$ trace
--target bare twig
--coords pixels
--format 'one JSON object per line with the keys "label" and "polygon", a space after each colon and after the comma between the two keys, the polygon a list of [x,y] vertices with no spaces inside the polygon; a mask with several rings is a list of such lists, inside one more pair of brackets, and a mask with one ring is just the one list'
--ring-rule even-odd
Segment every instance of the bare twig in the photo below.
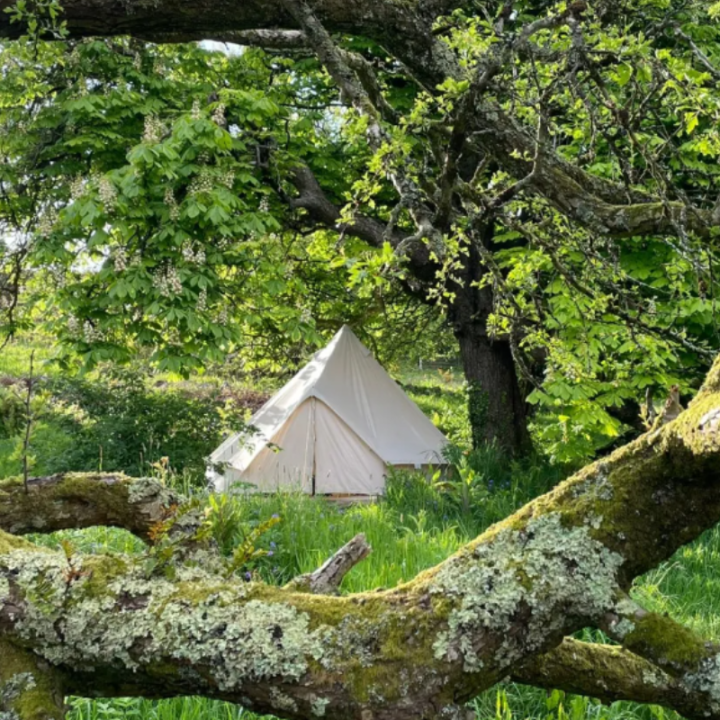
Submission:
{"label": "bare twig", "polygon": [[28,480],[29,476],[29,453],[32,428],[34,418],[32,411],[32,401],[34,385],[34,362],[35,350],[33,349],[30,355],[30,362],[25,401],[25,409],[26,415],[25,430],[23,442],[23,453],[22,457],[23,477],[25,493],[28,494],[29,490]]}
{"label": "bare twig", "polygon": [[316,594],[336,594],[344,576],[357,564],[370,554],[372,548],[368,543],[364,534],[360,533],[342,547],[318,569],[312,573],[299,576],[290,582],[287,587]]}

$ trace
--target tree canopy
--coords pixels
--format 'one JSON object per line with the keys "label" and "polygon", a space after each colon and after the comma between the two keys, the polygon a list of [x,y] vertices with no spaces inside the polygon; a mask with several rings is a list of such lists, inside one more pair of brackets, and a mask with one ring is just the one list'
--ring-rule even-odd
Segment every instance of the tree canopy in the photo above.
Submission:
{"label": "tree canopy", "polygon": [[[259,339],[279,336],[312,345],[339,320],[369,314],[390,325],[399,317],[444,316],[463,356],[466,378],[480,387],[472,414],[480,438],[496,437],[514,447],[524,442],[525,397],[534,407],[535,436],[558,458],[588,454],[635,422],[645,394],[679,382],[686,392],[698,383],[718,345],[715,264],[718,134],[717,6],[704,2],[578,3],[373,3],[364,13],[335,3],[269,3],[237,9],[217,3],[203,15],[180,3],[97,3],[5,4],[2,85],[2,219],[6,231],[2,298],[5,333],[43,321],[90,364],[147,353],[168,370],[187,371]],[[186,41],[213,39],[237,43],[222,52]],[[30,287],[41,304],[21,303],[17,290]]]}

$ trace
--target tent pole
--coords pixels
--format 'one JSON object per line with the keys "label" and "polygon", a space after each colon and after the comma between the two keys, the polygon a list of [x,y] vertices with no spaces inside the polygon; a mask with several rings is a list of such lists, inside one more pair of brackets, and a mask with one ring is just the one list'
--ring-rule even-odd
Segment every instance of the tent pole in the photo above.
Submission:
{"label": "tent pole", "polygon": [[312,397],[312,411],[311,415],[312,419],[312,432],[313,454],[312,479],[311,480],[311,491],[312,497],[316,497],[316,458],[317,454],[316,439],[316,398]]}

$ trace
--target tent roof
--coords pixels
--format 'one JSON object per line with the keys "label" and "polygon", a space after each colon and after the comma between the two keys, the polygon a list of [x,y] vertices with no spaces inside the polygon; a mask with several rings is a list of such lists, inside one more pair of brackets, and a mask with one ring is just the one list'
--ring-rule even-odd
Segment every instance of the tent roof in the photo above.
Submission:
{"label": "tent roof", "polygon": [[238,469],[243,470],[275,435],[278,429],[301,403],[314,396],[332,409],[384,462],[395,465],[415,465],[441,461],[441,450],[448,443],[445,437],[399,387],[346,324],[324,348],[255,414],[249,423],[260,432],[252,435],[240,433],[228,438],[209,458],[213,463],[226,462]]}

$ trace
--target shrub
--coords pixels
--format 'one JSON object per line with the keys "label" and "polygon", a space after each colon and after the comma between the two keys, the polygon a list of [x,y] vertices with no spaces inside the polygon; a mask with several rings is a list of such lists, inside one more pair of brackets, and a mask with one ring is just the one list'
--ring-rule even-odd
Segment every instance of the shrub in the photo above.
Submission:
{"label": "shrub", "polygon": [[48,416],[73,438],[73,444],[44,460],[48,472],[92,470],[121,471],[137,476],[147,474],[153,466],[166,457],[172,470],[193,479],[194,484],[204,483],[205,459],[229,432],[240,430],[244,425],[244,409],[235,405],[231,400],[221,401],[219,388],[200,395],[190,395],[166,385],[160,388],[149,388],[146,379],[140,372],[124,369],[89,381],[81,378],[64,378],[51,381],[50,389],[54,400]]}
{"label": "shrub", "polygon": [[26,414],[25,401],[18,390],[19,384],[7,386],[0,385],[0,438],[9,438],[14,436],[20,432],[26,421]]}

